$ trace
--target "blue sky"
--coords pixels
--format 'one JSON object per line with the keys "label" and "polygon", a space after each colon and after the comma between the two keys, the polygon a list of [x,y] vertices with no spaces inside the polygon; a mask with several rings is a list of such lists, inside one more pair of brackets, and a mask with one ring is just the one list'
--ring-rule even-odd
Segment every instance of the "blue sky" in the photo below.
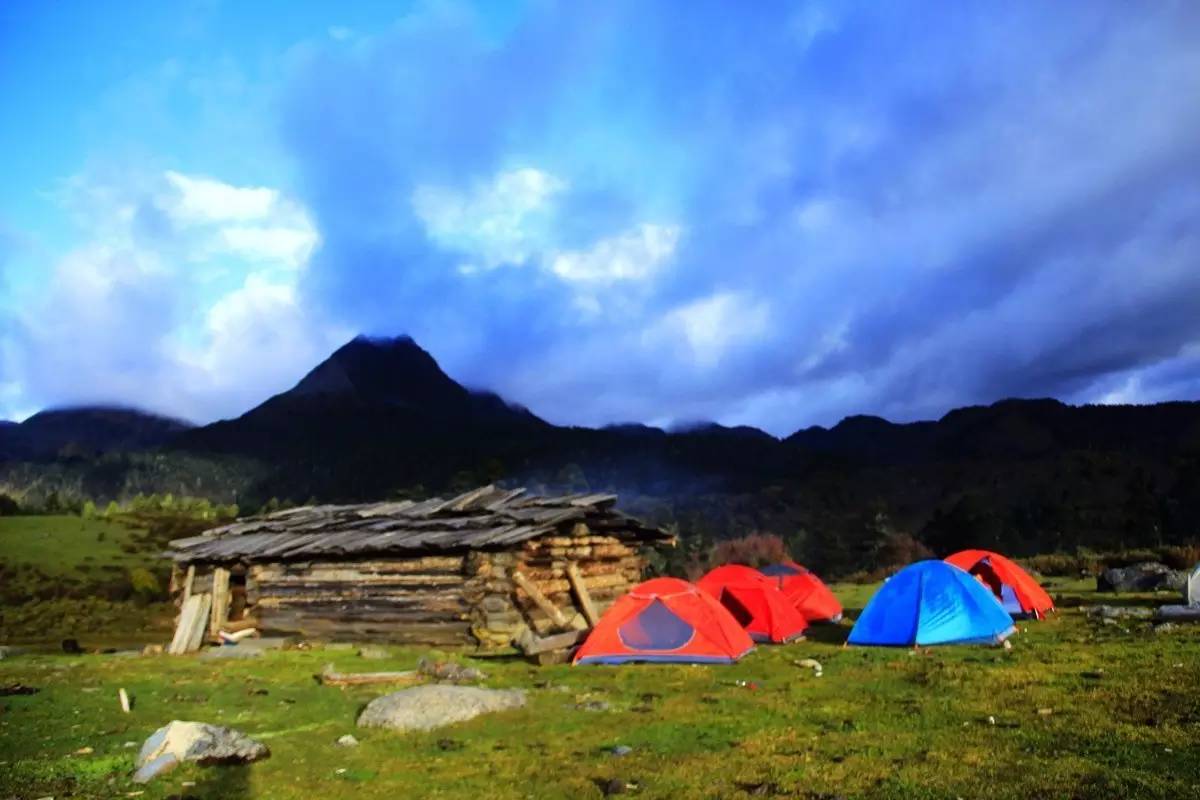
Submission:
{"label": "blue sky", "polygon": [[1200,6],[1185,2],[958,3],[936,9],[920,2],[688,3],[649,2],[340,4],[283,2],[47,3],[12,0],[0,8],[0,417],[19,418],[45,406],[116,401],[201,421],[234,415],[286,387],[352,334],[411,334],[464,384],[493,389],[557,423],[716,421],[757,425],[778,434],[862,412],[909,420],[1010,396],[1055,396],[1071,402],[1147,402],[1200,396]]}

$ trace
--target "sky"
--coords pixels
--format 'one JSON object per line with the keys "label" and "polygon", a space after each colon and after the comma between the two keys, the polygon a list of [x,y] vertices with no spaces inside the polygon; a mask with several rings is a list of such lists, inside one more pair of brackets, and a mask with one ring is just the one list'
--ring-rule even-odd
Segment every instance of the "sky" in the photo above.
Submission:
{"label": "sky", "polygon": [[743,3],[655,0],[357,3],[190,0],[179,3],[5,0],[0,18],[0,418],[21,419],[42,408],[90,403],[127,404],[201,423],[237,415],[291,384],[353,335],[411,335],[465,386],[490,389],[558,424],[718,422],[755,425],[778,435],[862,413],[909,421],[1008,397],[1055,397],[1071,403],[1139,403],[1200,398],[1200,5],[1190,2],[781,2]]}

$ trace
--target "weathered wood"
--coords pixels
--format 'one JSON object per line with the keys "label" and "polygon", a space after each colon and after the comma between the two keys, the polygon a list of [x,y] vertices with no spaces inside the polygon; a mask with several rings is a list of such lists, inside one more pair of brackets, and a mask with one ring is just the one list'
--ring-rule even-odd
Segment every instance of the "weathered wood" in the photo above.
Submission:
{"label": "weathered wood", "polygon": [[534,583],[526,579],[520,571],[513,571],[512,576],[513,582],[522,589],[531,600],[559,627],[564,629],[569,627],[569,621],[556,605],[549,601]]}
{"label": "weathered wood", "polygon": [[186,576],[184,581],[182,593],[181,604],[187,601],[191,596],[193,592],[193,587],[195,575],[195,564],[189,564],[187,568]]}
{"label": "weathered wood", "polygon": [[209,637],[216,638],[227,619],[231,600],[229,587],[230,573],[228,569],[216,567],[213,574],[213,586],[211,608],[211,620],[209,628]]}
{"label": "weathered wood", "polygon": [[570,583],[574,591],[589,625],[594,626],[599,622],[600,616],[593,603],[586,584],[576,565],[572,563],[568,563],[566,570]]}
{"label": "weathered wood", "polygon": [[211,594],[192,594],[182,607],[178,624],[172,641],[167,652],[173,655],[185,654],[199,649],[207,626],[211,602]]}
{"label": "weathered wood", "polygon": [[524,654],[530,656],[549,651],[568,648],[580,643],[586,638],[590,631],[586,630],[571,631],[550,636],[540,637],[527,629],[514,643]]}
{"label": "weathered wood", "polygon": [[353,686],[375,684],[406,683],[415,683],[424,680],[419,672],[414,670],[362,673],[339,673],[334,670],[333,664],[327,664],[317,678],[323,685],[338,686]]}

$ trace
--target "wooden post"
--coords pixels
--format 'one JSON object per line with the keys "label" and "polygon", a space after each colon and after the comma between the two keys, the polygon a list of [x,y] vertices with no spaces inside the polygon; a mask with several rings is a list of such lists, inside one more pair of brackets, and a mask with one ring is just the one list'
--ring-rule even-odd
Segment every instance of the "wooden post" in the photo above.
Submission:
{"label": "wooden post", "polygon": [[562,611],[545,597],[540,590],[519,571],[514,570],[511,574],[515,584],[523,590],[534,602],[552,621],[557,628],[564,629],[571,627],[568,619],[563,615]]}
{"label": "wooden post", "polygon": [[600,616],[594,604],[587,588],[575,562],[571,561],[566,564],[566,572],[571,585],[579,601],[585,617],[590,626],[594,626],[598,623]]}
{"label": "wooden post", "polygon": [[189,564],[187,570],[182,592],[181,605],[186,602],[191,595],[195,574],[195,564]]}
{"label": "wooden post", "polygon": [[230,594],[229,587],[230,573],[228,569],[217,567],[213,571],[212,590],[211,621],[209,628],[210,637],[217,637],[228,615],[230,603]]}

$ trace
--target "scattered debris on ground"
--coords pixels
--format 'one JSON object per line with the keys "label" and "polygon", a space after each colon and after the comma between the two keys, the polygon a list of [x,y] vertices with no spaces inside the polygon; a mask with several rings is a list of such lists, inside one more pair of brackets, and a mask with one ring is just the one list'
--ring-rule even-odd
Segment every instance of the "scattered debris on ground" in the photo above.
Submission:
{"label": "scattered debris on ground", "polygon": [[37,688],[20,683],[10,683],[12,684],[0,685],[0,696],[31,695],[41,691]]}
{"label": "scattered debris on ground", "polygon": [[430,684],[409,688],[380,697],[370,702],[359,717],[357,723],[361,727],[378,727],[401,731],[414,730],[427,730],[473,718],[482,714],[518,708],[525,706],[526,694],[521,690],[500,690],[440,684]]}
{"label": "scattered debris on ground", "polygon": [[437,661],[427,658],[422,658],[418,660],[417,671],[421,674],[440,682],[459,683],[478,682],[486,677],[482,671],[471,667],[466,667],[451,661]]}
{"label": "scattered debris on ground", "polygon": [[422,675],[416,670],[357,673],[340,673],[335,670],[333,664],[327,664],[317,678],[322,685],[339,686],[346,686],[397,683],[414,683],[422,680]]}
{"label": "scattered debris on ground", "polygon": [[365,645],[358,650],[358,657],[369,660],[384,660],[390,658],[390,653],[386,648],[375,645]]}
{"label": "scattered debris on ground", "polygon": [[820,662],[814,659],[808,658],[796,660],[792,662],[796,667],[809,668],[813,670],[814,677],[821,677],[823,673],[823,668]]}
{"label": "scattered debris on ground", "polygon": [[1088,619],[1112,620],[1123,619],[1150,619],[1154,614],[1154,610],[1149,608],[1134,606],[1115,606],[1102,604],[1083,608]]}

